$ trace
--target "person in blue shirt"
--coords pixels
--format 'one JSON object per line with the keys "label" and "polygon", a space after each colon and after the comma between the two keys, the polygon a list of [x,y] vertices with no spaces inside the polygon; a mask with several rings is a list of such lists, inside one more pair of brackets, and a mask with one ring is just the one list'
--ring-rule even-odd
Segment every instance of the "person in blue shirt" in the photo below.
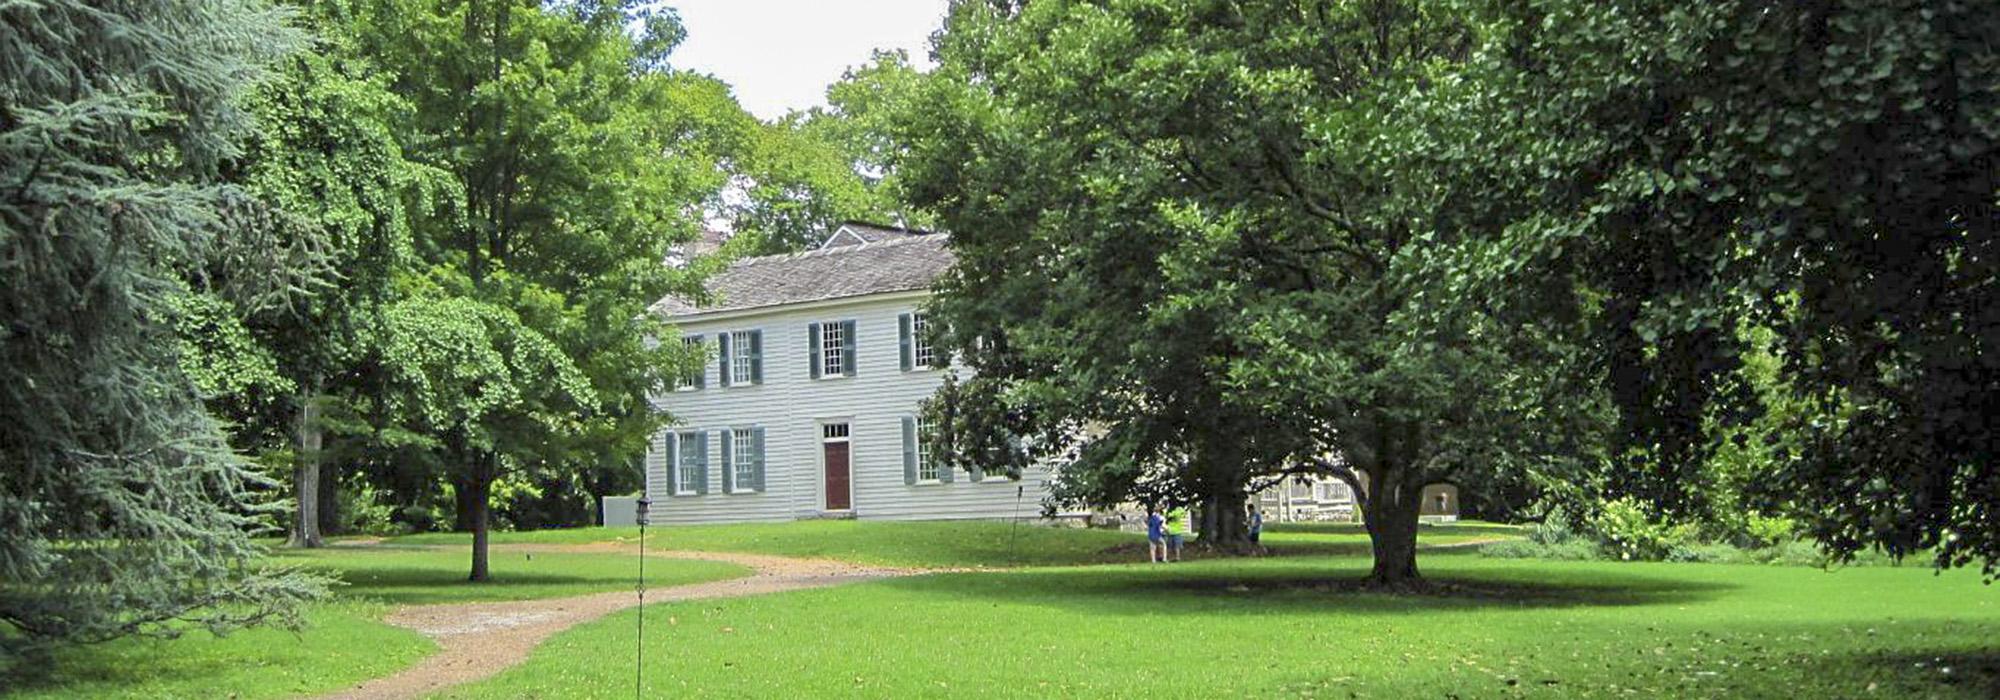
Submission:
{"label": "person in blue shirt", "polygon": [[1248,533],[1250,542],[1254,545],[1260,544],[1261,529],[1263,524],[1263,516],[1255,504],[1249,505],[1248,524]]}
{"label": "person in blue shirt", "polygon": [[1165,563],[1167,552],[1166,545],[1165,518],[1154,505],[1148,503],[1146,519],[1147,535],[1149,546],[1149,555],[1151,563]]}

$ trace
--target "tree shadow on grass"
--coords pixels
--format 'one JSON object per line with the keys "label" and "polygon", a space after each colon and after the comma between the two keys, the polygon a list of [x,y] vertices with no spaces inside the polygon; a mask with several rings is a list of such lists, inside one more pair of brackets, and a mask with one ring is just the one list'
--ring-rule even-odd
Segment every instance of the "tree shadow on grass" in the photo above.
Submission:
{"label": "tree shadow on grass", "polygon": [[1953,697],[2000,698],[2000,646],[1979,650],[1942,650],[1936,651],[1894,650],[1841,654],[1812,658],[1810,675],[1819,678],[1834,679],[1849,687],[1868,688],[1878,697]]}
{"label": "tree shadow on grass", "polygon": [[1594,572],[1585,577],[1526,568],[1501,567],[1426,577],[1423,589],[1388,593],[1368,588],[1363,568],[1287,564],[1238,569],[1219,563],[1107,569],[1022,570],[987,576],[936,576],[895,580],[885,585],[1028,604],[1085,608],[1095,612],[1128,613],[1140,615],[1327,612],[1370,614],[1419,614],[1443,610],[1564,608],[1687,604],[1716,598],[1735,587],[1727,584]]}

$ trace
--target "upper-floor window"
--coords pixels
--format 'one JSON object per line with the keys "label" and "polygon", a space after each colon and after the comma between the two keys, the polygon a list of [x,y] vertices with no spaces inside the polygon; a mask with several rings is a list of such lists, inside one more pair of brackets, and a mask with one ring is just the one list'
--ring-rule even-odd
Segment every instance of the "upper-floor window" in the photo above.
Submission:
{"label": "upper-floor window", "polygon": [[822,327],[821,348],[821,371],[823,376],[837,376],[841,374],[845,358],[845,325],[838,323],[823,323]]}
{"label": "upper-floor window", "polygon": [[[675,390],[689,390],[703,388],[706,358],[705,357],[675,379]],[[699,353],[704,341],[703,336],[689,336],[681,338],[684,348],[690,348],[691,352]]]}
{"label": "upper-floor window", "polygon": [[913,311],[899,315],[900,349],[901,368],[905,371],[929,369],[938,366],[940,357],[931,342],[927,313]]}
{"label": "upper-floor window", "polygon": [[920,368],[930,367],[934,365],[935,354],[929,338],[927,314],[919,312],[912,314],[912,337],[914,366]]}
{"label": "upper-floor window", "polygon": [[761,330],[740,330],[720,334],[717,339],[720,344],[719,353],[718,373],[723,386],[742,386],[762,383],[762,353]]}
{"label": "upper-floor window", "polygon": [[754,354],[756,343],[752,331],[735,331],[731,333],[732,342],[731,385],[751,384],[754,380]]}
{"label": "upper-floor window", "polygon": [[856,347],[857,343],[856,322],[851,320],[812,323],[808,325],[809,347],[808,365],[811,378],[854,376],[856,368]]}

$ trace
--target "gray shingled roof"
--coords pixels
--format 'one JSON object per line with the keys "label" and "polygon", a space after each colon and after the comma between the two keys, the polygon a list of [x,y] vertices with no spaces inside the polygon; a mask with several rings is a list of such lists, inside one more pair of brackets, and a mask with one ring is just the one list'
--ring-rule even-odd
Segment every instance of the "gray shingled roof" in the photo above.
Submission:
{"label": "gray shingled roof", "polygon": [[863,244],[830,247],[801,253],[741,259],[708,280],[708,289],[713,297],[708,305],[696,305],[685,299],[669,296],[653,306],[655,312],[670,317],[722,311],[750,309],[889,292],[925,289],[956,260],[945,244],[947,236],[940,234],[902,236]]}
{"label": "gray shingled roof", "polygon": [[[931,234],[932,232],[873,224],[856,221],[847,221],[839,225],[831,235],[822,243],[822,247],[835,247],[858,244],[865,242],[869,243]],[[852,232],[853,236],[840,235],[842,231]],[[855,241],[855,236],[862,240]]]}

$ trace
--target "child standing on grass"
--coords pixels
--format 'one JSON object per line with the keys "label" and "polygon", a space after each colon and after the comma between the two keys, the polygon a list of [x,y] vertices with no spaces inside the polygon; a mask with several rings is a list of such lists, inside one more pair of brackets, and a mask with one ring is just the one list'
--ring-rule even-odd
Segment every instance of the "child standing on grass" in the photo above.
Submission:
{"label": "child standing on grass", "polygon": [[1147,506],[1146,522],[1149,554],[1151,563],[1165,563],[1166,559],[1165,519],[1153,504]]}
{"label": "child standing on grass", "polygon": [[1166,554],[1170,556],[1170,561],[1180,561],[1182,557],[1183,537],[1185,530],[1186,517],[1183,509],[1170,506],[1165,516],[1163,531],[1166,542]]}
{"label": "child standing on grass", "polygon": [[1260,540],[1261,530],[1263,523],[1263,516],[1255,504],[1249,505],[1248,529],[1249,541],[1254,545],[1260,545]]}

